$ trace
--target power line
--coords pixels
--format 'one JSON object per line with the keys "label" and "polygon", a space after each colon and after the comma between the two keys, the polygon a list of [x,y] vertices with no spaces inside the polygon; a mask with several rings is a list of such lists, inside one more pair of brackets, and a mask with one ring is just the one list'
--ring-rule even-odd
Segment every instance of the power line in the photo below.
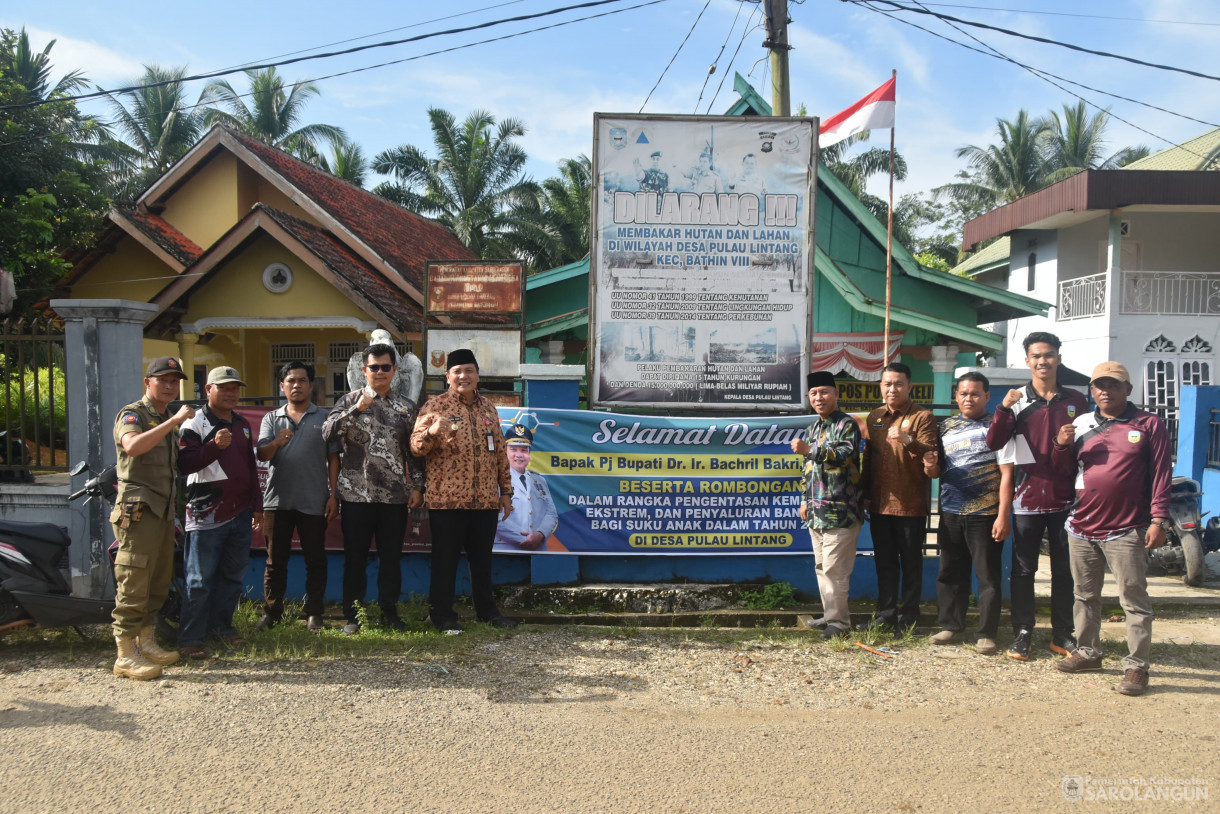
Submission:
{"label": "power line", "polygon": [[745,39],[752,31],[756,30],[761,27],[758,23],[751,28],[750,24],[761,7],[756,7],[752,12],[746,23],[741,39],[730,61],[728,66],[722,74],[716,93],[711,100],[705,113],[709,113],[720,93],[736,58],[740,51]]}
{"label": "power line", "polygon": [[711,0],[707,0],[704,6],[696,17],[690,29],[663,70],[652,88],[647,95],[638,112],[642,113],[653,93],[657,88],[678,56],[685,45],[689,40],[702,16],[710,5]]}
{"label": "power line", "polygon": [[737,6],[737,11],[735,15],[734,20],[722,44],[705,77],[693,112],[697,114],[699,105],[701,102],[711,76],[715,71],[740,17],[740,12],[743,4],[739,2]]}
{"label": "power line", "polygon": [[[326,48],[367,39],[374,37],[419,27],[434,23],[521,3],[527,0],[507,0],[509,1],[467,11],[435,18],[408,25],[396,27],[355,37],[344,39],[267,57],[259,58],[259,61],[269,61],[311,52],[322,48]],[[242,65],[230,66],[223,70],[242,70]]]}
{"label": "power line", "polygon": [[[367,50],[395,46],[424,40],[445,35],[465,33],[510,23],[541,18],[573,10],[624,2],[626,0],[589,0],[586,2],[536,13],[495,20],[460,28],[451,29],[395,40],[369,44],[342,50],[304,56],[194,75],[180,79],[118,88],[111,91],[99,91],[13,105],[0,106],[0,110],[20,109],[40,106],[56,101],[68,101],[73,102],[105,96],[111,93],[122,93],[159,87],[178,82],[188,82],[214,78],[244,71],[260,70],[308,61],[347,55]],[[667,0],[654,0],[650,5]]]}
{"label": "power line", "polygon": [[1133,22],[1157,24],[1200,26],[1220,26],[1220,23],[1212,22],[1176,20],[1164,20],[1117,16],[1088,14],[1012,8],[946,3],[922,3],[923,7],[930,6],[992,11],[1020,14],[1054,16]]}
{"label": "power line", "polygon": [[1156,69],[1179,73],[1220,82],[1220,76],[1211,75],[1189,69],[1149,62],[1136,58],[1088,48],[1070,43],[1020,32],[997,26],[971,21],[923,8],[916,8],[888,0],[840,0],[844,2],[866,6],[874,2],[880,2],[902,11],[932,16],[942,20],[994,31],[1010,36],[1026,39],[1097,56],[1118,60]]}
{"label": "power line", "polygon": [[[1220,126],[1146,103],[1094,88],[1024,64],[988,46],[991,51],[986,51],[956,40],[907,20],[895,16],[887,11],[873,7],[867,3],[861,3],[863,7],[895,21],[912,27],[965,49],[993,58],[1005,61],[1032,72],[1054,86],[1094,107],[1096,105],[1078,94],[1060,86],[1045,77],[1050,77],[1091,91],[1140,105],[1212,127]],[[1203,159],[1204,157],[1180,144],[1150,131],[1116,114],[1108,113],[1114,119],[1128,125],[1136,130],[1168,144],[1183,149]]]}
{"label": "power line", "polygon": [[[506,40],[586,21],[639,9],[669,1],[667,0],[648,0],[635,5],[563,21],[522,31],[460,45],[390,61],[320,76],[285,84],[284,88],[289,89],[302,85],[363,72],[478,46]],[[0,147],[8,147],[30,141],[42,140],[43,136],[30,136],[1,143]],[[201,101],[194,104],[182,106],[182,110],[190,110],[209,104]],[[136,87],[135,89],[159,87],[172,82],[162,82]],[[254,96],[252,91],[235,95],[239,98]],[[111,95],[126,92],[122,90],[104,92],[114,101]],[[109,128],[114,122],[99,122],[101,126]],[[65,101],[58,98],[53,101]]]}

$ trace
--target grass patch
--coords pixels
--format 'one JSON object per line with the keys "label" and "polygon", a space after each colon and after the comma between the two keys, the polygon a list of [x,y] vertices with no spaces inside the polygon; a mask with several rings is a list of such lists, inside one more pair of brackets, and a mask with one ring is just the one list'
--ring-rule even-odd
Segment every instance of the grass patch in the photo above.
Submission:
{"label": "grass patch", "polygon": [[760,591],[745,591],[740,594],[740,599],[744,608],[752,610],[770,610],[795,606],[797,601],[794,590],[791,584],[786,582],[776,582],[766,586]]}

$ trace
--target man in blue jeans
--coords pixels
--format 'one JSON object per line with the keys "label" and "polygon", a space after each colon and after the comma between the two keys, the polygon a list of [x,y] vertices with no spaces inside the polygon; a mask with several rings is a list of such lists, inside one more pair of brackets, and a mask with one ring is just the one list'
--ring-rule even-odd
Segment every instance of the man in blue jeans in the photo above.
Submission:
{"label": "man in blue jeans", "polygon": [[263,507],[249,423],[235,411],[243,384],[236,369],[225,366],[210,370],[206,385],[207,405],[181,427],[178,462],[180,473],[187,475],[186,546],[185,552],[186,586],[179,632],[179,650],[184,658],[204,656],[203,639],[211,634],[231,645],[239,643],[231,619],[241,594],[253,531],[261,528]]}

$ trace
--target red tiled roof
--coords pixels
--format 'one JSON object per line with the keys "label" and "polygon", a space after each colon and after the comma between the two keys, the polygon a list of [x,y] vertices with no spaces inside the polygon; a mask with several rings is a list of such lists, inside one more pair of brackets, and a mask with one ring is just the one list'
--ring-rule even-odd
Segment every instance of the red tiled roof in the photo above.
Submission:
{"label": "red tiled roof", "polygon": [[130,204],[115,204],[115,209],[122,217],[133,225],[184,266],[189,266],[203,254],[203,249],[159,216],[140,209]]}
{"label": "red tiled roof", "polygon": [[226,130],[267,165],[298,189],[374,251],[421,293],[426,263],[430,260],[456,260],[479,259],[445,228],[274,148],[231,129]]}
{"label": "red tiled roof", "polygon": [[400,289],[331,234],[301,219],[279,210],[259,204],[252,212],[263,211],[324,262],[337,275],[343,278],[354,289],[359,291],[375,304],[405,332],[422,330],[422,309],[404,295]]}

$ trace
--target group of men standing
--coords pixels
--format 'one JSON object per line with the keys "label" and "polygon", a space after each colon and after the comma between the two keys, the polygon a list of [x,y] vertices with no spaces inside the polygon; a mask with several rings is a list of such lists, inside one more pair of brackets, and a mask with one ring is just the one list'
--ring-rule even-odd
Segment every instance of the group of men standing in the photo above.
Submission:
{"label": "group of men standing", "polygon": [[1146,551],[1164,544],[1169,513],[1170,455],[1168,436],[1160,419],[1128,402],[1132,387],[1128,371],[1116,361],[1097,365],[1089,382],[1095,409],[1082,394],[1059,384],[1060,340],[1052,334],[1037,331],[1023,341],[1032,381],[1007,393],[994,414],[988,412],[989,382],[980,372],[967,373],[956,381],[955,398],[960,413],[937,422],[930,409],[914,404],[910,396],[911,369],[898,362],[884,367],[880,388],[884,404],[867,415],[862,432],[855,419],[838,409],[835,379],[828,371],[808,375],[809,398],[816,415],[802,438],[793,441],[792,450],[805,457],[803,498],[799,514],[810,531],[824,615],[812,622],[828,639],[850,630],[847,600],[858,535],[866,519],[870,524],[878,586],[877,610],[869,626],[904,632],[918,625],[931,479],[940,478],[938,605],[939,630],[930,640],[947,646],[963,639],[973,571],[978,581],[977,652],[995,654],[1001,611],[1003,545],[1012,532],[1011,617],[1013,636],[1006,655],[1022,662],[1031,658],[1035,620],[1034,581],[1044,537],[1049,548],[1051,568],[1051,651],[1062,656],[1055,668],[1068,673],[1100,669],[1100,593],[1107,564],[1114,573],[1127,622],[1128,650],[1120,693],[1139,696],[1147,689],[1152,615],[1146,587]]}
{"label": "group of men standing", "polygon": [[[244,383],[233,367],[218,367],[207,374],[206,405],[197,411],[185,404],[171,416],[168,411],[185,376],[174,357],[155,358],[146,371],[144,398],[120,410],[115,426],[119,496],[111,519],[119,546],[116,558],[115,675],[143,680],[155,677],[181,657],[203,657],[206,636],[237,644],[232,620],[247,569],[252,533],[262,528],[268,543],[264,613],[257,626],[266,630],[282,621],[292,538],[298,535],[306,568],[306,626],[311,631],[322,631],[326,573],[325,534],[328,523],[340,519],[344,541],[343,609],[346,634],[361,630],[357,606],[365,598],[367,557],[375,540],[378,554],[378,598],[382,624],[398,631],[406,627],[397,610],[401,587],[401,554],[411,508],[428,507],[433,531],[430,622],[448,635],[463,632],[453,608],[455,574],[461,554],[467,554],[477,618],[503,628],[518,624],[498,611],[492,590],[491,563],[497,520],[513,512],[513,489],[505,440],[494,404],[478,393],[478,363],[471,350],[456,350],[447,357],[447,390],[418,409],[413,401],[390,390],[399,359],[393,345],[373,344],[362,355],[366,386],[342,397],[330,412],[312,403],[314,367],[298,360],[282,366],[279,385],[287,403],[265,415],[256,442],[246,419],[235,409]],[[187,476],[185,581],[177,651],[162,649],[155,640],[155,620],[168,595],[174,565],[176,486],[179,474]],[[255,458],[270,464],[265,496],[257,475]]]}

